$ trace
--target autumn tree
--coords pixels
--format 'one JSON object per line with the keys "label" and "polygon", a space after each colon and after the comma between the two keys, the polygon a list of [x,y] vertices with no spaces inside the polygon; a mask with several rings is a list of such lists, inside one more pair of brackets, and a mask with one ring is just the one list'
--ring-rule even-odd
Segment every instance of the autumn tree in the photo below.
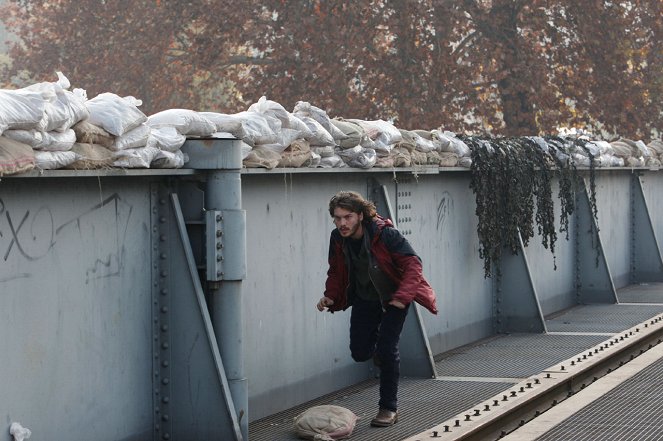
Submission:
{"label": "autumn tree", "polygon": [[360,0],[352,2],[331,0],[245,2],[237,1],[135,1],[129,7],[122,1],[63,0],[58,2],[13,0],[3,12],[4,21],[22,40],[11,51],[14,62],[4,78],[14,77],[22,70],[43,81],[59,68],[92,94],[106,91],[139,96],[149,112],[175,106],[237,113],[265,94],[290,109],[301,99],[326,109],[332,116],[392,119],[400,128],[443,128],[461,132],[484,132],[509,135],[528,135],[554,131],[559,125],[571,125],[642,139],[661,126],[663,11],[661,0],[608,1],[604,0]]}

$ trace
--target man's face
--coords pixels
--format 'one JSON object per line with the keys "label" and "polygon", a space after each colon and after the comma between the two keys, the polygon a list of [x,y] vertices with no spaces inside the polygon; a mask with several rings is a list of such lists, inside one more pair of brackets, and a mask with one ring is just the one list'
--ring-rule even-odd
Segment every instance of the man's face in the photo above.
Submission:
{"label": "man's face", "polygon": [[363,213],[355,213],[349,210],[338,207],[334,209],[333,220],[342,237],[346,238],[350,237],[357,240],[363,236],[363,228],[361,223],[363,219]]}

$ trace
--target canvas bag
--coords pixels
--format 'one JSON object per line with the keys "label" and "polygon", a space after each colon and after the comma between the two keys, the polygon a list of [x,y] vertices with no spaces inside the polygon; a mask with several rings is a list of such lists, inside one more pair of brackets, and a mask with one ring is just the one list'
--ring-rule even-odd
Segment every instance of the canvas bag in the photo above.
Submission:
{"label": "canvas bag", "polygon": [[310,408],[294,418],[294,425],[297,436],[301,439],[319,441],[330,441],[346,439],[350,437],[356,424],[357,416],[350,410],[339,406],[331,405],[321,405]]}

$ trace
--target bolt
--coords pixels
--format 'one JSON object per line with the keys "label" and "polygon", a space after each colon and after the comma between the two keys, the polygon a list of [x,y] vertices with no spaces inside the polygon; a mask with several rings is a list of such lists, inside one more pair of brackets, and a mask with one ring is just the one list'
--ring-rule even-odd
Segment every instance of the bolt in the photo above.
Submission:
{"label": "bolt", "polygon": [[484,410],[485,411],[490,411],[490,405],[485,405]]}
{"label": "bolt", "polygon": [[220,230],[216,230],[216,237],[221,237],[223,234],[224,233]]}
{"label": "bolt", "polygon": [[525,388],[524,387],[520,387],[520,391],[522,394],[525,390]]}
{"label": "bolt", "polygon": [[499,401],[497,400],[493,400],[493,406],[499,406]]}
{"label": "bolt", "polygon": [[219,242],[219,243],[216,244],[216,248],[219,250],[223,248],[223,244]]}
{"label": "bolt", "polygon": [[470,415],[465,415],[465,421],[471,421]]}
{"label": "bolt", "polygon": [[507,395],[503,395],[502,401],[508,401],[508,399]]}
{"label": "bolt", "polygon": [[480,414],[480,410],[476,409],[474,411],[474,415],[477,416],[481,415]]}
{"label": "bolt", "polygon": [[516,391],[511,391],[511,397],[515,397],[516,395]]}
{"label": "bolt", "polygon": [[530,382],[527,383],[527,388],[532,388],[532,383]]}
{"label": "bolt", "polygon": [[538,378],[536,379],[535,380],[535,384],[540,384],[540,380]]}
{"label": "bolt", "polygon": [[223,217],[219,214],[216,215],[216,220],[217,222],[221,222],[223,219]]}
{"label": "bolt", "polygon": [[445,432],[450,432],[450,429],[448,425],[443,426],[445,427],[445,431],[444,429]]}
{"label": "bolt", "polygon": [[460,420],[455,420],[455,424],[454,425],[455,427],[459,427],[460,425]]}

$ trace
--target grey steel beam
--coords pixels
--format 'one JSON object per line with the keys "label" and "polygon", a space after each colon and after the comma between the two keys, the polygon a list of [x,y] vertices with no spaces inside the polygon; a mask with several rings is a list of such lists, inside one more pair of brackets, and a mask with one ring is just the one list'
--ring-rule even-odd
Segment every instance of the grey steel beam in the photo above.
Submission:
{"label": "grey steel beam", "polygon": [[642,177],[635,172],[632,176],[631,209],[631,268],[630,275],[632,283],[638,283],[659,282],[663,281],[663,262],[658,241],[653,226],[648,205],[642,186]]}
{"label": "grey steel beam", "polygon": [[158,195],[157,248],[153,281],[154,307],[153,327],[154,331],[154,440],[165,440],[185,439],[195,441],[215,439],[241,441],[247,439],[242,434],[202,288],[177,194],[169,194],[162,186]]}
{"label": "grey steel beam", "polygon": [[576,199],[575,219],[576,225],[575,233],[576,271],[576,291],[578,303],[584,304],[597,303],[618,303],[615,286],[604,251],[598,226],[592,212],[589,195],[583,181],[583,187],[578,191]]}
{"label": "grey steel beam", "polygon": [[207,170],[207,181],[205,189],[206,250],[208,290],[211,296],[211,315],[222,356],[225,362],[229,385],[243,437],[248,438],[248,386],[244,364],[242,293],[242,281],[246,276],[246,214],[241,208],[241,180],[240,171],[242,167],[241,147],[242,141],[234,139],[223,139],[188,140],[183,148],[194,160],[189,162],[189,166],[201,170]]}
{"label": "grey steel beam", "polygon": [[512,254],[505,249],[502,255],[500,265],[501,275],[497,276],[495,292],[495,316],[496,330],[501,333],[519,332],[542,333],[546,332],[545,322],[531,275],[524,245],[520,233],[518,233],[520,251],[516,254]]}
{"label": "grey steel beam", "polygon": [[[436,378],[435,364],[419,305],[413,302],[410,308],[410,312],[407,316],[401,336],[400,345],[401,372],[404,376],[426,378]],[[397,228],[397,223],[394,216],[386,185],[380,185],[375,179],[369,179],[369,194],[376,207],[381,215],[392,220]]]}

